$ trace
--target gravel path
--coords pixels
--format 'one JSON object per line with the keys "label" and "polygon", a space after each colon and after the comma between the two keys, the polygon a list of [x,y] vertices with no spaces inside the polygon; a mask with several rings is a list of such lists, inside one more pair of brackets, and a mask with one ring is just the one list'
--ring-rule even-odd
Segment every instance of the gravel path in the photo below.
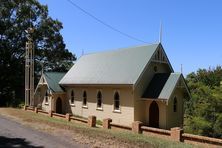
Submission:
{"label": "gravel path", "polygon": [[4,117],[0,116],[0,148],[27,148],[31,147],[34,148],[45,148],[43,147],[50,148],[58,148],[81,147],[85,147],[81,145],[77,144],[71,144],[63,139],[58,137],[47,134],[22,125],[16,122]]}

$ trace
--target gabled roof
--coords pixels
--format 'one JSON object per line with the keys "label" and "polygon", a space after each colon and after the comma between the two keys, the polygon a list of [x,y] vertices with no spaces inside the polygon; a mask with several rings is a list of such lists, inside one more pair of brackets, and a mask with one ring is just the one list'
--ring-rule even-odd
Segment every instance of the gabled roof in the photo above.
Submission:
{"label": "gabled roof", "polygon": [[[176,87],[177,84],[180,78],[183,78],[181,73],[173,73],[169,74],[165,73],[158,73],[160,74],[155,74],[149,85],[146,90],[142,97],[143,98],[160,99],[169,99],[173,92]],[[187,87],[186,85],[185,87]]]}
{"label": "gabled roof", "polygon": [[64,91],[59,84],[59,81],[63,78],[66,73],[60,72],[44,72],[43,74],[46,81],[50,90],[54,92],[64,92]]}
{"label": "gabled roof", "polygon": [[146,66],[148,64],[156,50],[160,44],[150,44],[152,45],[147,45],[135,47],[120,49],[112,51],[105,52],[85,55],[81,57],[71,69],[67,73],[58,84],[64,85],[79,84],[135,84],[138,79]]}
{"label": "gabled roof", "polygon": [[151,81],[146,89],[145,93],[143,94],[142,98],[158,98],[161,92],[162,91],[165,84],[169,77],[170,73],[158,73],[156,74],[155,74]]}
{"label": "gabled roof", "polygon": [[161,93],[160,93],[158,98],[165,99],[169,99],[174,90],[175,89],[178,82],[181,76],[181,73],[171,73],[162,90]]}

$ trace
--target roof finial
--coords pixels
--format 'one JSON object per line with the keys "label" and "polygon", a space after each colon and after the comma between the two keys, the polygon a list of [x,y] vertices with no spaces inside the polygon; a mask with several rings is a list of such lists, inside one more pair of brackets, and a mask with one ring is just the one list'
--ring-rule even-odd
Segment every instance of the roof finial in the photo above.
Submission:
{"label": "roof finial", "polygon": [[162,21],[160,21],[160,26],[159,39],[159,43],[163,42],[162,41]]}
{"label": "roof finial", "polygon": [[181,63],[181,75],[183,72],[183,65]]}

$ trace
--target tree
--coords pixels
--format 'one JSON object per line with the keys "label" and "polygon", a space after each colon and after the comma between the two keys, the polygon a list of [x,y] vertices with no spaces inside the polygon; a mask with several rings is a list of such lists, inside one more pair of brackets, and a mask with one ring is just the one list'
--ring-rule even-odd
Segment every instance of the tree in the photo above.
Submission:
{"label": "tree", "polygon": [[204,69],[200,69],[195,73],[193,72],[188,75],[186,79],[191,92],[191,94],[192,98],[189,100],[185,102],[185,131],[188,132],[201,135],[215,137],[222,138],[222,87],[220,86],[220,82],[222,79],[222,70],[220,66],[216,66],[218,67],[211,69],[210,67],[208,70]]}
{"label": "tree", "polygon": [[35,51],[35,74],[42,70],[41,63],[45,64],[44,69],[46,71],[67,71],[72,65],[74,60],[76,59],[74,55],[65,48],[65,46],[62,35],[60,34],[60,30],[63,28],[62,23],[57,20],[53,20],[52,18],[48,16],[48,10],[47,6],[42,5],[36,0],[0,0],[0,67],[0,105],[9,105],[13,103],[11,102],[17,103],[24,99],[24,62],[26,35],[25,30],[30,26],[34,28],[35,32],[33,35]]}

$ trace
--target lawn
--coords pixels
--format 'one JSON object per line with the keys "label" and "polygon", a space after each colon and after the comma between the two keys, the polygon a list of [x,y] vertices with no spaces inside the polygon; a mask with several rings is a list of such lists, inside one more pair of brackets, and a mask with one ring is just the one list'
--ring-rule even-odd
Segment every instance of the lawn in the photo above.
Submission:
{"label": "lawn", "polygon": [[70,135],[71,133],[74,140],[81,143],[81,144],[85,144],[94,147],[161,147],[176,147],[174,148],[183,147],[183,148],[190,147],[195,147],[191,145],[158,138],[140,134],[135,134],[130,131],[124,131],[110,130],[99,128],[90,128],[84,124],[73,122],[67,122],[66,120],[62,119],[51,118],[47,116],[28,111],[20,110],[22,109],[8,108],[0,108],[0,115],[2,115],[12,119],[25,125],[38,129],[37,126],[42,128],[38,128],[45,132],[52,133],[50,129],[57,130],[63,129],[63,131]]}

